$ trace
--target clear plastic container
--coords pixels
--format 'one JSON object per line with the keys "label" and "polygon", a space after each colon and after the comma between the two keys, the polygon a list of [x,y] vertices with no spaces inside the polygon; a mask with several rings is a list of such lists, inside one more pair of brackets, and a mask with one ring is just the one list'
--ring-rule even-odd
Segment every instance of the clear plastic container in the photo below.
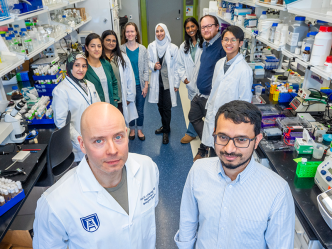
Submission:
{"label": "clear plastic container", "polygon": [[281,30],[280,39],[279,46],[285,46],[287,41],[288,33],[288,25],[284,25]]}
{"label": "clear plastic container", "polygon": [[279,23],[277,27],[275,32],[274,43],[275,44],[279,46],[281,37],[281,32],[284,25],[285,24],[281,24]]}
{"label": "clear plastic container", "polygon": [[326,59],[326,58],[330,53],[332,42],[332,27],[326,26],[321,26],[318,34],[316,35],[312,50],[310,62],[313,66],[323,66]]}
{"label": "clear plastic container", "polygon": [[301,53],[302,55],[306,47],[309,47],[311,51],[312,49],[312,47],[314,43],[315,37],[318,33],[319,32],[310,32],[306,35],[308,36],[303,40],[301,51]]}
{"label": "clear plastic container", "polygon": [[316,144],[315,144],[313,152],[313,158],[317,159],[321,159],[323,157],[324,153],[324,147],[322,145]]}
{"label": "clear plastic container", "polygon": [[309,30],[308,26],[305,22],[305,17],[301,16],[297,16],[296,18],[295,16],[295,20],[288,28],[288,34],[287,41],[285,46],[286,50],[291,51],[289,52],[294,53],[299,41],[302,42],[303,40],[306,36]]}
{"label": "clear plastic container", "polygon": [[273,23],[270,29],[269,41],[272,42],[274,42],[275,34],[276,29],[278,25],[278,23]]}
{"label": "clear plastic container", "polygon": [[6,40],[7,46],[9,50],[10,51],[15,52],[16,50],[15,44],[13,43],[12,38],[13,37],[6,37]]}
{"label": "clear plastic container", "polygon": [[262,11],[262,13],[259,19],[259,21],[264,20],[262,19],[267,19],[266,11]]}

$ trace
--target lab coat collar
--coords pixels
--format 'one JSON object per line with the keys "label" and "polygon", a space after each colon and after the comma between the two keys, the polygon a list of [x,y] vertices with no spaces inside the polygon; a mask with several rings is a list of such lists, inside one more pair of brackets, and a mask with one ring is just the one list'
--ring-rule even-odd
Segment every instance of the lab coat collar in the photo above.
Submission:
{"label": "lab coat collar", "polygon": [[232,63],[230,67],[229,68],[225,74],[224,69],[224,65],[227,61],[226,55],[223,59],[222,57],[223,63],[221,63],[221,67],[220,70],[223,74],[223,75],[227,76],[225,75],[232,73],[233,68],[239,63],[243,60],[244,60],[244,58],[242,54],[238,54],[236,57],[235,61],[233,62]]}
{"label": "lab coat collar", "polygon": [[[95,177],[90,167],[87,162],[85,156],[78,167],[77,172],[83,192],[98,192],[97,202],[102,205],[116,212],[120,213],[124,215],[128,215],[124,210],[118,203],[100,184]],[[128,196],[129,210],[129,217],[130,221],[132,221],[136,206],[140,189],[141,184],[135,177],[140,168],[139,163],[135,161],[129,153],[128,158],[125,164],[127,171]]]}

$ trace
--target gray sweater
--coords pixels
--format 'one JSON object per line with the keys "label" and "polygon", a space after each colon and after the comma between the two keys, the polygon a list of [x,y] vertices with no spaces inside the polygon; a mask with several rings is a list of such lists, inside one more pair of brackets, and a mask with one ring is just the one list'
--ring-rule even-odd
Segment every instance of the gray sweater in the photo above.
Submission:
{"label": "gray sweater", "polygon": [[[147,49],[142,45],[140,44],[138,44],[139,48],[139,52],[138,65],[139,75],[140,83],[142,90],[145,86],[145,81],[149,81],[149,61]],[[120,48],[122,52],[126,54],[126,43],[122,45],[121,44]]]}

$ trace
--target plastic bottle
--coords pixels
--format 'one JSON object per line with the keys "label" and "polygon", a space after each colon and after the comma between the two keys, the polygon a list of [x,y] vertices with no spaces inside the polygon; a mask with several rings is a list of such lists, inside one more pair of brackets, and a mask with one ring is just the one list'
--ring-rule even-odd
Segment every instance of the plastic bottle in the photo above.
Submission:
{"label": "plastic bottle", "polygon": [[308,36],[303,40],[301,51],[303,54],[303,52],[305,48],[305,47],[309,47],[311,51],[312,49],[312,47],[314,43],[315,37],[318,33],[319,32],[310,32],[306,35]]}
{"label": "plastic bottle", "polygon": [[262,13],[259,19],[259,21],[264,20],[262,19],[267,19],[266,11],[262,11]]}
{"label": "plastic bottle", "polygon": [[280,39],[279,46],[285,46],[287,41],[288,33],[288,25],[284,25],[281,30]]}
{"label": "plastic bottle", "polygon": [[305,47],[305,49],[302,53],[302,57],[303,61],[308,62],[310,59],[310,47],[306,46],[308,47]]}
{"label": "plastic bottle", "polygon": [[274,44],[275,44],[279,46],[280,42],[281,35],[281,31],[284,25],[280,23],[279,23],[275,31]]}
{"label": "plastic bottle", "polygon": [[279,89],[276,89],[273,95],[273,101],[278,101],[279,95],[280,91],[279,93]]}
{"label": "plastic bottle", "polygon": [[326,60],[324,64],[324,70],[328,72],[331,72],[332,70],[332,56],[327,56]]}
{"label": "plastic bottle", "polygon": [[18,32],[20,31],[19,25],[14,25],[14,30]]}
{"label": "plastic bottle", "polygon": [[0,196],[0,206],[3,206],[5,204],[5,200],[3,196]]}
{"label": "plastic bottle", "polygon": [[275,34],[276,29],[278,25],[278,23],[273,23],[270,29],[269,41],[272,42],[274,42]]}
{"label": "plastic bottle", "polygon": [[310,28],[310,32],[319,32],[320,25],[321,26],[328,26],[328,22],[323,21],[319,20],[316,21],[318,22],[314,25],[311,25]]}
{"label": "plastic bottle", "polygon": [[8,28],[8,33],[10,34],[14,34],[14,28]]}
{"label": "plastic bottle", "polygon": [[302,42],[298,42],[298,45],[296,49],[295,47],[295,53],[296,55],[300,55],[301,53]]}
{"label": "plastic bottle", "polygon": [[14,43],[12,41],[12,37],[6,37],[7,46],[10,51],[15,52],[16,50]]}
{"label": "plastic bottle", "polygon": [[326,26],[321,26],[318,34],[316,35],[312,50],[310,62],[311,65],[316,66],[318,65],[321,66],[323,65],[326,59],[326,58],[330,53],[332,42],[332,27]]}
{"label": "plastic bottle", "polygon": [[301,16],[297,16],[296,18],[295,16],[295,22],[291,23],[293,24],[288,27],[288,33],[287,42],[285,46],[286,50],[291,51],[289,52],[294,53],[299,41],[303,41],[303,40],[308,32],[308,26],[309,25],[305,24],[305,17]]}

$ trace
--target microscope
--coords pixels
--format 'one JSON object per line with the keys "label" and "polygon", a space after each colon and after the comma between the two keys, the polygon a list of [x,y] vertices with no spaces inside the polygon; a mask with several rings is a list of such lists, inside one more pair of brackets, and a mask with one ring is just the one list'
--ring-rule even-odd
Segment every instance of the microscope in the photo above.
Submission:
{"label": "microscope", "polygon": [[27,135],[26,131],[25,133],[26,127],[26,122],[23,118],[21,114],[19,112],[26,103],[27,102],[23,99],[15,105],[14,109],[8,111],[1,114],[0,119],[1,134],[0,135],[0,145],[5,145],[11,143],[16,143],[18,144],[23,143]]}

